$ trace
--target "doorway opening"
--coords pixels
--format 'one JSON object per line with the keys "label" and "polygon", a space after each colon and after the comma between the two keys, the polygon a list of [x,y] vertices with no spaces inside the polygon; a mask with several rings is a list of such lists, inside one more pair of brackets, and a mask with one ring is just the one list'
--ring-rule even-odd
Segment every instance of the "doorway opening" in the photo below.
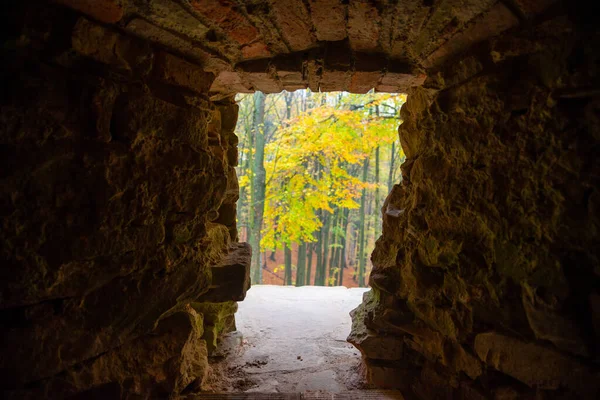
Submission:
{"label": "doorway opening", "polygon": [[253,250],[251,274],[253,284],[365,287],[372,265],[368,256],[381,232],[380,209],[393,184],[401,179],[399,166],[405,159],[396,133],[400,122],[400,108],[406,100],[406,94],[373,93],[355,94],[344,92],[315,93],[307,89],[266,95],[261,92],[238,95],[239,112],[236,133],[239,139],[239,163],[237,168],[240,190],[237,212],[240,241],[249,241]]}
{"label": "doorway opening", "polygon": [[369,257],[382,230],[380,210],[393,185],[400,180],[400,164],[405,160],[397,133],[400,122],[400,109],[407,95],[382,93],[353,94],[346,92],[315,93],[308,90],[265,95],[261,92],[236,96],[239,109],[236,129],[239,156],[237,170],[240,197],[237,206],[237,229],[240,242],[249,242],[253,248],[251,269],[252,287],[236,313],[237,331],[226,337],[222,346],[225,353],[229,342],[233,353],[227,358],[224,391],[294,393],[316,391],[335,393],[368,388],[360,372],[361,353],[346,340],[351,331],[350,311],[358,307],[368,286],[367,278],[372,267]]}

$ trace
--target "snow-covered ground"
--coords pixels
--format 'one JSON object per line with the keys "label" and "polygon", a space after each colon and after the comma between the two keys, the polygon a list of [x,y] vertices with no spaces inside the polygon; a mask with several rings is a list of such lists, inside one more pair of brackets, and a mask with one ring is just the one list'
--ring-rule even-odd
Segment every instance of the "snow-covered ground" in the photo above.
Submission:
{"label": "snow-covered ground", "polygon": [[247,380],[246,391],[267,392],[299,392],[317,390],[339,392],[355,388],[360,378],[357,371],[361,354],[345,340],[351,329],[350,311],[359,305],[366,288],[325,287],[304,287],[255,285],[248,291],[246,299],[239,303],[239,310],[236,316],[237,328],[243,337],[241,352],[229,358],[232,371],[242,372]]}

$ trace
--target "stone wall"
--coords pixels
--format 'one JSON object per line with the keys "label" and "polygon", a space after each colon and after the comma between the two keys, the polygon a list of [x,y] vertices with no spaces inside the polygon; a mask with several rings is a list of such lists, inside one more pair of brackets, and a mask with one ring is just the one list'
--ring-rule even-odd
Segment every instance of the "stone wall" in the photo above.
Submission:
{"label": "stone wall", "polygon": [[207,359],[222,333],[235,328],[232,314],[248,288],[249,246],[237,243],[235,211],[238,189],[234,167],[237,162],[235,127],[237,107],[229,98],[213,104],[206,95],[215,75],[164,50],[86,19],[75,12],[42,3],[35,6],[3,4],[2,24],[8,34],[3,41],[0,141],[0,208],[2,214],[0,288],[0,382],[4,398],[65,398],[81,392],[83,397],[116,398],[121,394],[165,397],[188,388],[201,388],[209,368]]}
{"label": "stone wall", "polygon": [[402,112],[404,123],[399,127],[400,139],[408,160],[402,166],[403,181],[394,187],[383,206],[383,233],[372,255],[374,266],[364,303],[353,312],[353,331],[349,339],[362,351],[370,381],[377,386],[402,389],[406,398],[437,399],[598,399],[600,384],[600,287],[599,176],[599,54],[600,37],[585,9],[567,6],[553,10],[524,27],[482,44],[430,73],[424,87],[411,91]]}

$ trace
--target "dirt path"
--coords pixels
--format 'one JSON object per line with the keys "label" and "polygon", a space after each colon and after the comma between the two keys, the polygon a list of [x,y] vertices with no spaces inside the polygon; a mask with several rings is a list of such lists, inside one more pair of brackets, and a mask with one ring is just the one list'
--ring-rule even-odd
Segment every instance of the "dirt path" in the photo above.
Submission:
{"label": "dirt path", "polygon": [[287,392],[324,391],[335,393],[363,387],[359,371],[360,352],[346,342],[352,324],[348,313],[358,306],[366,289],[338,287],[300,287],[257,285],[249,290],[245,301],[240,302],[236,318],[238,332],[233,334],[229,340],[229,354],[221,366],[222,372],[229,383],[228,391],[261,392]]}

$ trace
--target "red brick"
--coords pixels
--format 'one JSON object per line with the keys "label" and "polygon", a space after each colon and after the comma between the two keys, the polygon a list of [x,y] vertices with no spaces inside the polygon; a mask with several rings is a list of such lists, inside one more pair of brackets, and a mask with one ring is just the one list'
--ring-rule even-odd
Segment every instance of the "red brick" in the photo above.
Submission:
{"label": "red brick", "polygon": [[213,22],[227,33],[230,38],[242,45],[248,44],[253,41],[258,37],[258,31],[242,14],[237,11],[237,7],[234,1],[228,0],[193,0],[191,3],[194,8],[205,17]]}
{"label": "red brick", "polygon": [[280,93],[283,89],[279,82],[269,73],[265,72],[253,72],[251,73],[243,73],[244,78],[251,84],[254,90],[257,90],[267,94],[272,93]]}
{"label": "red brick", "polygon": [[287,43],[291,51],[301,51],[313,47],[315,42],[311,34],[311,30],[312,26],[308,12],[303,4],[302,0],[271,0],[272,14],[281,31],[283,38]]}
{"label": "red brick", "polygon": [[303,68],[304,60],[302,56],[298,54],[288,55],[276,58],[272,60],[271,65],[276,71],[278,80],[282,84],[284,89],[293,88],[295,90],[299,88],[306,88],[308,83],[303,73]]}
{"label": "red brick", "polygon": [[283,90],[277,78],[276,71],[270,60],[256,60],[254,61],[249,61],[238,64],[237,68],[245,82],[248,82],[253,89],[261,91],[265,93],[277,93]]}
{"label": "red brick", "polygon": [[354,53],[355,63],[354,68],[355,72],[352,74],[349,90],[354,93],[366,93],[370,90],[377,87],[380,80],[387,65],[386,55],[379,55],[360,53]]}
{"label": "red brick", "polygon": [[123,10],[119,0],[53,0],[56,2],[67,6],[83,13],[98,21],[106,23],[115,23],[121,20],[123,16]]}
{"label": "red brick", "polygon": [[324,70],[321,78],[319,87],[322,92],[339,91],[344,91],[349,89],[350,83],[351,73],[350,71],[330,70]]}
{"label": "red brick", "polygon": [[376,87],[381,77],[382,71],[370,72],[355,71],[352,76],[350,84],[349,91],[353,93],[359,93],[363,94]]}
{"label": "red brick", "polygon": [[309,0],[312,21],[315,28],[317,40],[322,41],[339,41],[345,39],[347,35],[346,28],[346,6],[337,1],[333,2],[329,0]]}
{"label": "red brick", "polygon": [[352,49],[356,51],[377,51],[380,32],[379,27],[380,17],[377,9],[371,3],[364,1],[354,1],[350,3],[348,10],[348,35]]}
{"label": "red brick", "polygon": [[272,56],[272,54],[267,47],[263,42],[256,42],[242,47],[242,59],[245,60],[259,59],[263,58],[267,58]]}
{"label": "red brick", "polygon": [[427,68],[437,67],[452,56],[464,51],[474,44],[489,39],[518,24],[519,20],[504,4],[498,3],[486,13],[474,21],[463,31],[457,34],[447,42],[431,54],[423,61],[423,65]]}
{"label": "red brick", "polygon": [[383,76],[379,84],[375,90],[379,92],[396,93],[405,93],[409,88],[423,85],[424,82],[427,76],[425,74],[393,72],[388,71]]}
{"label": "red brick", "polygon": [[231,93],[250,93],[254,91],[244,82],[240,74],[240,73],[232,71],[224,71],[219,73],[213,83],[210,89],[210,92]]}

